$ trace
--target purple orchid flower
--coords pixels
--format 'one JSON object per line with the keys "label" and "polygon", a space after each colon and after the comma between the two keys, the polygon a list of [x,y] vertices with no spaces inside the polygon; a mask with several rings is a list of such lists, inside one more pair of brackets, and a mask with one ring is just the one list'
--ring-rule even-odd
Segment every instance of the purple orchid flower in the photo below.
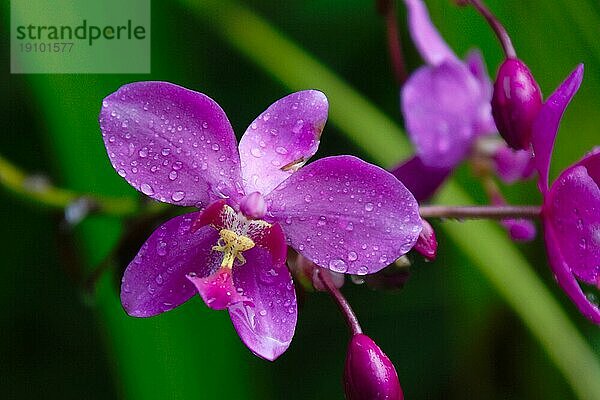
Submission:
{"label": "purple orchid flower", "polygon": [[492,82],[487,74],[484,62],[479,52],[471,52],[465,61],[460,60],[445,42],[432,23],[426,8],[421,0],[404,0],[408,10],[408,25],[411,36],[419,52],[427,64],[414,72],[402,89],[401,98],[401,106],[408,134],[415,147],[417,155],[424,165],[449,171],[466,158],[475,139],[479,136],[497,132],[491,112]]}
{"label": "purple orchid flower", "polygon": [[581,84],[583,77],[583,65],[579,65],[548,99],[544,104],[532,127],[532,142],[535,154],[535,165],[539,175],[539,187],[544,199],[542,213],[546,245],[551,268],[558,283],[581,312],[594,323],[600,324],[600,308],[586,297],[577,281],[600,288],[600,149],[595,150],[562,172],[554,183],[549,188],[548,179],[552,151],[562,115]]}
{"label": "purple orchid flower", "polygon": [[122,305],[128,314],[138,317],[150,317],[176,308],[198,292],[209,308],[228,309],[233,324],[243,342],[258,356],[272,361],[287,349],[294,333],[297,317],[296,296],[291,276],[285,264],[287,244],[318,265],[337,272],[364,274],[376,272],[408,251],[415,243],[422,228],[417,203],[405,186],[385,170],[350,156],[326,157],[299,169],[317,150],[321,133],[327,119],[328,105],[326,97],[319,91],[311,90],[294,93],[274,103],[248,127],[238,146],[231,126],[224,112],[217,103],[205,95],[165,82],[139,82],[123,86],[104,100],[100,116],[100,125],[110,160],[116,171],[136,189],[156,200],[182,206],[193,206],[202,210],[173,218],[158,228],[144,244],[124,273],[121,290]]}
{"label": "purple orchid flower", "polygon": [[[394,174],[403,181],[420,202],[429,198],[457,165],[468,157],[476,140],[480,137],[497,134],[491,107],[493,87],[482,57],[478,51],[470,52],[465,61],[460,60],[443,39],[432,23],[422,0],[404,0],[408,10],[408,23],[411,36],[419,52],[427,64],[416,71],[404,85],[401,95],[401,106],[408,134],[415,147],[416,156],[402,163],[393,170]],[[493,159],[498,152],[497,168],[499,177],[508,183],[531,176],[531,154],[527,151],[514,151],[505,144],[494,148]],[[414,179],[420,175],[427,176],[427,179]]]}
{"label": "purple orchid flower", "polygon": [[[419,202],[428,200],[450,175],[454,168],[469,156],[477,139],[484,136],[497,134],[491,107],[493,87],[481,54],[477,51],[470,52],[465,61],[460,60],[443,39],[433,24],[422,0],[404,0],[408,10],[408,27],[415,46],[427,64],[412,74],[401,90],[401,108],[406,124],[407,133],[415,147],[416,155],[395,167],[392,172],[415,196]],[[531,153],[523,150],[513,150],[504,143],[494,147],[491,158],[500,178],[508,184],[520,179],[528,178],[533,170]],[[521,219],[504,221],[504,225],[513,239],[521,241],[530,240],[535,237],[535,225],[530,221]]]}

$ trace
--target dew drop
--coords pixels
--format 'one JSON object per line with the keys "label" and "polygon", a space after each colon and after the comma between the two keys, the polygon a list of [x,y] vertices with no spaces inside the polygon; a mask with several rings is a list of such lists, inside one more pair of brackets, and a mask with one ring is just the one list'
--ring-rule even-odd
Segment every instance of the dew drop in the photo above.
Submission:
{"label": "dew drop", "polygon": [[162,241],[160,241],[157,246],[157,248],[156,250],[158,255],[163,256],[164,256],[168,253],[167,252],[166,246],[167,248],[167,243]]}
{"label": "dew drop", "polygon": [[142,192],[143,193],[149,196],[153,195],[154,193],[154,189],[149,184],[145,183],[143,183],[140,188]]}
{"label": "dew drop", "polygon": [[173,201],[179,201],[183,200],[185,196],[185,192],[181,191],[174,191],[171,197]]}
{"label": "dew drop", "polygon": [[254,157],[258,158],[262,157],[262,153],[260,149],[258,148],[253,148],[251,149],[251,153]]}
{"label": "dew drop", "polygon": [[348,253],[347,257],[349,261],[356,261],[358,257],[357,253],[353,251],[352,251]]}
{"label": "dew drop", "polygon": [[126,177],[127,174],[125,170],[121,168],[122,169],[118,169],[117,173],[122,177]]}
{"label": "dew drop", "polygon": [[280,147],[276,147],[275,151],[279,154],[284,155],[288,153],[288,151],[285,147],[279,146]]}
{"label": "dew drop", "polygon": [[174,163],[173,164],[172,169],[177,171],[181,169],[183,165],[182,162],[178,161]]}
{"label": "dew drop", "polygon": [[161,152],[162,155],[164,156],[168,156],[170,154],[171,150],[168,148],[163,148]]}
{"label": "dew drop", "polygon": [[148,149],[144,147],[145,148],[140,149],[138,153],[140,157],[144,158],[148,156]]}
{"label": "dew drop", "polygon": [[172,181],[176,180],[178,175],[176,171],[171,171],[169,174],[169,179]]}
{"label": "dew drop", "polygon": [[341,273],[345,273],[346,272],[348,268],[346,264],[343,260],[339,259],[334,259],[329,262],[329,268],[333,271]]}
{"label": "dew drop", "polygon": [[357,271],[357,275],[366,275],[369,271],[367,267],[365,266],[361,266]]}
{"label": "dew drop", "polygon": [[211,150],[217,151],[221,148],[220,147],[217,143],[213,143],[211,147],[213,149]]}
{"label": "dew drop", "polygon": [[366,203],[364,207],[367,212],[371,212],[374,208],[374,205],[373,204],[369,202],[370,203]]}

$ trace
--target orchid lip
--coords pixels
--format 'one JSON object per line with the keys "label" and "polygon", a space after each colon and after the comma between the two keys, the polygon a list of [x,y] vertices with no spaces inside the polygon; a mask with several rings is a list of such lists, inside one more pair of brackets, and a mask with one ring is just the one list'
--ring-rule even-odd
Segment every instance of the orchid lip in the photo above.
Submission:
{"label": "orchid lip", "polygon": [[223,257],[221,267],[230,269],[233,268],[234,261],[238,261],[240,265],[244,265],[246,261],[243,255],[244,252],[253,248],[256,244],[253,238],[261,233],[262,230],[270,228],[271,224],[261,220],[251,220],[247,218],[241,213],[236,212],[231,206],[224,205],[222,210],[223,226],[219,231],[219,238],[216,245],[212,246],[213,251],[223,252]]}

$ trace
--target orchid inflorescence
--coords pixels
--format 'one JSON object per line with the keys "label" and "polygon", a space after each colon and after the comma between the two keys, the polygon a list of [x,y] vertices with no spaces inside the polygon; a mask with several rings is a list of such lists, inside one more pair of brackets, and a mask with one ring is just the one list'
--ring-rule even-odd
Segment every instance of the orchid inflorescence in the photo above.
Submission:
{"label": "orchid inflorescence", "polygon": [[[209,308],[228,311],[234,326],[244,344],[258,356],[273,361],[287,349],[295,332],[298,311],[296,291],[306,288],[330,292],[345,316],[352,333],[345,372],[346,397],[350,399],[395,399],[403,398],[395,369],[381,349],[363,333],[356,317],[340,291],[344,274],[367,280],[398,268],[398,261],[412,250],[430,260],[436,259],[437,242],[434,230],[424,218],[445,217],[491,217],[500,221],[514,240],[524,241],[535,238],[534,218],[541,218],[551,269],[557,281],[583,315],[600,325],[600,309],[587,297],[577,281],[600,288],[600,152],[595,150],[563,172],[550,186],[548,174],[552,150],[563,112],[581,84],[584,66],[578,66],[545,102],[530,69],[517,57],[507,32],[480,1],[467,1],[485,16],[500,38],[506,57],[493,84],[480,53],[474,50],[462,61],[450,48],[433,25],[422,0],[406,0],[409,33],[426,64],[411,74],[401,88],[401,111],[416,154],[389,171],[352,156],[332,156],[308,162],[317,151],[328,113],[328,98],[317,89],[295,92],[273,103],[249,125],[238,144],[226,114],[212,98],[167,82],[138,82],[125,85],[104,99],[99,121],[109,158],[117,173],[144,195],[161,202],[195,209],[166,221],[150,235],[124,273],[121,289],[121,303],[129,316],[152,317],[177,307],[198,293]],[[491,206],[464,208],[424,205],[461,162],[470,161],[490,200]],[[528,179],[536,172],[543,203],[540,207],[508,206],[495,182],[497,178],[506,183]]]}

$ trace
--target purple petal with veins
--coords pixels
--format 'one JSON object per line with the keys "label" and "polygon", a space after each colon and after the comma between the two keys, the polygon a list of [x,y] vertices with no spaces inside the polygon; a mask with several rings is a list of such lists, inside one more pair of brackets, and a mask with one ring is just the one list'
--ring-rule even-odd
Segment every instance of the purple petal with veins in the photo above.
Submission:
{"label": "purple petal with veins", "polygon": [[215,259],[211,253],[211,249],[218,239],[218,232],[211,227],[206,226],[196,230],[192,229],[193,221],[201,214],[197,212],[176,217],[166,222],[155,231],[143,245],[137,255],[127,268],[122,279],[121,292],[121,302],[126,311],[130,315],[138,317],[150,317],[175,308],[193,296],[196,292],[193,285],[186,279],[186,274],[194,273],[198,276],[206,276],[212,273],[218,266],[219,260]]}
{"label": "purple petal with veins", "polygon": [[284,352],[290,345],[295,329],[297,318],[297,309],[296,296],[291,275],[285,264],[286,245],[283,233],[279,229],[279,234],[271,240],[271,246],[278,248],[270,251],[258,246],[245,252],[246,262],[243,266],[234,268],[234,278],[235,286],[241,290],[248,301],[237,303],[230,306],[229,311],[233,324],[241,339],[252,352],[261,357],[272,361]]}
{"label": "purple petal with veins", "polygon": [[277,101],[250,124],[240,142],[239,149],[242,162],[242,172],[247,193],[258,191],[264,195],[268,193],[289,176],[315,154],[318,148],[320,136],[327,119],[328,109],[327,99],[323,93],[315,90],[307,90],[293,93]]}
{"label": "purple petal with veins", "polygon": [[414,246],[422,227],[416,200],[403,184],[387,171],[351,156],[337,156],[320,159],[304,167],[285,181],[266,197],[272,219],[280,222],[290,245],[300,253],[320,266],[337,272],[363,275],[376,272],[407,252]]}
{"label": "purple petal with veins", "polygon": [[136,189],[154,199],[178,205],[203,207],[222,196],[237,198],[241,189],[240,162],[236,147],[236,140],[230,124],[225,114],[218,104],[204,94],[192,91],[167,82],[139,82],[126,85],[104,99],[99,119],[104,141],[112,164],[116,171]]}
{"label": "purple petal with veins", "polygon": [[543,195],[548,191],[548,177],[552,151],[562,116],[566,108],[577,91],[582,81],[584,68],[581,63],[566,79],[546,101],[543,105],[539,113],[532,126],[532,143],[535,156],[534,160],[539,176],[539,180],[538,185]]}

